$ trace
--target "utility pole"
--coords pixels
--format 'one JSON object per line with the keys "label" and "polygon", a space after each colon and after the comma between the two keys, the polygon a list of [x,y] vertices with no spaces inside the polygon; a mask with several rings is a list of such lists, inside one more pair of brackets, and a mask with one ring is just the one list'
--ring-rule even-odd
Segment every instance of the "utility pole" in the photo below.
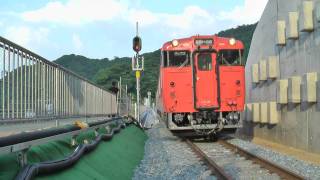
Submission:
{"label": "utility pole", "polygon": [[136,35],[133,39],[133,49],[136,53],[132,59],[132,70],[135,71],[136,79],[137,100],[137,113],[136,118],[139,124],[141,125],[140,118],[140,83],[141,71],[145,70],[144,69],[144,58],[139,56],[139,53],[142,47],[142,41],[140,37],[139,36],[138,26],[138,22],[136,22]]}

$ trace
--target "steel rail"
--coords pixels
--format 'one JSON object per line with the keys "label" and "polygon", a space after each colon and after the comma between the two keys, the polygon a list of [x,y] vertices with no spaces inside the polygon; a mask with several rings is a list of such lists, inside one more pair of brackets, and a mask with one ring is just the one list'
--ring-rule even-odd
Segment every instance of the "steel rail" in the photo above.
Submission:
{"label": "steel rail", "polygon": [[187,138],[186,142],[197,155],[207,164],[209,168],[219,180],[231,180],[232,178],[219,166],[210,158],[198,147],[193,143],[189,140]]}
{"label": "steel rail", "polygon": [[295,180],[301,180],[306,179],[306,178],[295,173],[290,170],[287,169],[260,157],[235,145],[228,142],[224,140],[219,140],[218,143],[237,154],[241,155],[241,156],[246,158],[251,161],[258,164],[262,167],[270,171],[271,172],[275,173],[284,179]]}

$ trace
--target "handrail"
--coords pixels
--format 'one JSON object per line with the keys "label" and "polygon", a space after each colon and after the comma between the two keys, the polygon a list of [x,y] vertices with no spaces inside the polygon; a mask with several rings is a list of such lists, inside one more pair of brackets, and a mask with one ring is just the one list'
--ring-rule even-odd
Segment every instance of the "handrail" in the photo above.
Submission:
{"label": "handrail", "polygon": [[[76,77],[93,85],[111,93],[114,94],[114,93],[109,90],[102,87],[103,86],[98,85],[95,83],[87,79],[80,75],[79,75],[72,71],[60,65],[48,60],[45,58],[23,47],[9,40],[4,38],[5,37],[0,36],[0,42],[3,42],[4,44],[3,44],[0,43],[0,47],[4,47],[4,45],[5,44],[6,44],[17,49],[26,53],[34,57],[39,59],[47,64],[52,65],[50,66],[56,67],[60,69],[61,69],[67,73],[68,73]],[[12,50],[11,52],[13,52]]]}
{"label": "handrail", "polygon": [[116,94],[111,92],[81,76],[55,63],[48,60],[43,57],[0,36],[0,90],[1,101],[0,104],[0,120],[35,119],[53,117],[70,117],[79,115],[83,117],[89,115],[104,115],[117,114],[117,109]]}

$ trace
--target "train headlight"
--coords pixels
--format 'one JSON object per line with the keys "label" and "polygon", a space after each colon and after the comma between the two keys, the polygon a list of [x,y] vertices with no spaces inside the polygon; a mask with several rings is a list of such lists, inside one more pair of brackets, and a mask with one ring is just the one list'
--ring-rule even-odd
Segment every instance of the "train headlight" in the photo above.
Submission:
{"label": "train headlight", "polygon": [[230,46],[231,45],[235,45],[236,44],[236,40],[233,38],[232,37],[229,41]]}
{"label": "train headlight", "polygon": [[237,102],[236,101],[232,101],[232,105],[237,105]]}
{"label": "train headlight", "polygon": [[239,117],[238,113],[233,113],[233,118],[234,120],[238,120],[239,118]]}
{"label": "train headlight", "polygon": [[179,44],[178,40],[173,40],[172,43],[173,46],[175,47],[179,45]]}

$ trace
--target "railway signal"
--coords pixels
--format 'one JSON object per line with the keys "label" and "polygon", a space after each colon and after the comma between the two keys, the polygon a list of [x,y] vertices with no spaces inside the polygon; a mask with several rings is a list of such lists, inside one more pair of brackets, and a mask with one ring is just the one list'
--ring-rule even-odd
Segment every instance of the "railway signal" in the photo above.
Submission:
{"label": "railway signal", "polygon": [[133,49],[136,53],[132,59],[132,70],[135,71],[136,77],[136,81],[137,99],[137,107],[136,105],[137,111],[136,118],[139,124],[141,125],[140,120],[140,83],[141,71],[145,70],[144,69],[144,58],[138,55],[142,48],[142,41],[138,33],[138,21],[136,24],[136,35],[133,39]]}
{"label": "railway signal", "polygon": [[133,50],[137,53],[139,53],[141,51],[142,47],[142,40],[141,39],[138,35],[134,37],[133,40]]}

